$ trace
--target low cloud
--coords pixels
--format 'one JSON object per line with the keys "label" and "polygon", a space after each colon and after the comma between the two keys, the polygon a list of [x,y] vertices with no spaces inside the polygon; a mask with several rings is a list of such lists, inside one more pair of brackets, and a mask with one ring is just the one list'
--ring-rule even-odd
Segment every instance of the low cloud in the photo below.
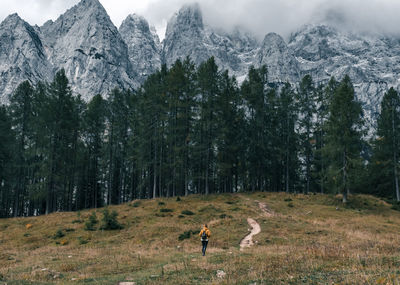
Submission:
{"label": "low cloud", "polygon": [[[327,23],[348,31],[361,32],[367,32],[400,35],[400,1],[396,0],[280,0],[203,0],[198,2],[202,9],[205,22],[213,26],[230,29],[236,26],[241,26],[251,31],[260,38],[264,37],[268,32],[275,32],[287,37],[302,26],[311,23]],[[162,26],[182,5],[194,1],[176,0],[167,1],[163,0],[153,0],[143,13],[150,21],[158,26]]]}
{"label": "low cloud", "polygon": [[[265,0],[199,0],[205,22],[213,26],[229,30],[237,26],[241,26],[249,30],[261,39],[267,32],[276,32],[287,38],[293,32],[305,24],[312,23],[327,23],[348,31],[367,32],[396,35],[400,36],[400,0],[394,0]],[[150,23],[156,27],[162,39],[168,19],[185,4],[195,2],[191,0],[144,0],[140,1],[122,0],[100,0],[116,26],[118,27],[127,15],[133,13],[141,14],[148,19]],[[0,20],[2,20],[9,14],[16,12],[29,23],[41,25],[48,19],[55,19],[69,8],[76,4],[79,0],[1,0]]]}

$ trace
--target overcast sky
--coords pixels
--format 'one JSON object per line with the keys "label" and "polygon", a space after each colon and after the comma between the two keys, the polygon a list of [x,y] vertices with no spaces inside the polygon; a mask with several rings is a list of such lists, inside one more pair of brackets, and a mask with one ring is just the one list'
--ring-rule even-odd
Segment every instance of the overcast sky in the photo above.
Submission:
{"label": "overcast sky", "polygon": [[[228,29],[237,25],[247,28],[261,38],[268,32],[276,32],[286,37],[302,25],[313,22],[330,21],[346,29],[367,32],[389,33],[400,35],[400,0],[199,0],[198,2],[202,8],[205,21],[211,25]],[[126,16],[131,13],[136,13],[145,16],[152,25],[156,26],[159,34],[163,37],[167,20],[185,3],[195,2],[188,0],[100,0],[114,23],[118,27]],[[48,19],[55,19],[67,9],[79,2],[79,0],[0,0],[0,18],[1,22],[7,15],[16,12],[29,23],[41,25]]]}

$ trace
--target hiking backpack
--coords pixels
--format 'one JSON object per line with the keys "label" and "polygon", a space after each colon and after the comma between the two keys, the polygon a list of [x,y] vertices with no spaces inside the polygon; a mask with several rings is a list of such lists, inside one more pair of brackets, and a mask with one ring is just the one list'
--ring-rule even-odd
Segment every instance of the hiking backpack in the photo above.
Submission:
{"label": "hiking backpack", "polygon": [[205,229],[204,228],[202,235],[201,234],[201,239],[205,241],[206,239],[207,241],[207,237],[208,237]]}

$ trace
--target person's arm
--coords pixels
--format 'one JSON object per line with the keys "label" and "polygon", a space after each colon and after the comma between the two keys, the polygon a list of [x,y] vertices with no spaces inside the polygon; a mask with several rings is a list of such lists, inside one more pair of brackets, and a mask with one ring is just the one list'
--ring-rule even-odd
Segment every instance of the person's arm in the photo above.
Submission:
{"label": "person's arm", "polygon": [[202,229],[199,234],[200,238],[204,229]]}
{"label": "person's arm", "polygon": [[211,231],[209,229],[207,232],[208,237],[212,236],[211,235]]}

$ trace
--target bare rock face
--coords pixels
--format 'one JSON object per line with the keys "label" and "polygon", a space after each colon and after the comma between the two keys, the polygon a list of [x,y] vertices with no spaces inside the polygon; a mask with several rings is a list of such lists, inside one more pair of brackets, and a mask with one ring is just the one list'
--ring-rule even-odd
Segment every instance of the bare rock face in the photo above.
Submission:
{"label": "bare rock face", "polygon": [[134,88],[138,86],[138,82],[135,80],[136,74],[129,59],[127,46],[117,29],[113,24],[103,6],[96,0],[82,0],[80,3],[70,9],[64,14],[59,17],[55,22],[49,21],[44,24],[40,29],[46,51],[48,61],[53,65],[53,72],[61,68],[65,69],[67,77],[69,78],[73,91],[80,94],[85,98],[89,98],[97,94],[106,94],[112,89],[116,87],[123,88]]}
{"label": "bare rock face", "polygon": [[296,58],[301,71],[301,75],[311,74],[315,81],[321,83],[327,82],[332,75],[338,80],[342,79],[345,74],[349,75],[354,85],[357,97],[362,102],[367,120],[372,124],[372,119],[376,116],[379,111],[380,102],[385,92],[392,86],[399,91],[400,85],[400,41],[394,38],[390,38],[385,36],[379,37],[375,35],[361,35],[341,32],[331,27],[324,25],[309,25],[304,27],[292,36],[289,42],[288,46]]}
{"label": "bare rock face", "polygon": [[168,22],[165,38],[161,44],[154,30],[144,18],[133,14],[127,17],[118,30],[113,24],[102,5],[96,0],[83,0],[67,11],[54,22],[48,21],[41,27],[31,26],[15,14],[9,16],[0,25],[0,102],[7,102],[7,97],[23,80],[29,80],[33,83],[52,80],[54,73],[61,68],[65,69],[73,90],[88,100],[96,94],[106,95],[113,87],[126,88],[137,88],[148,75],[156,71],[164,63],[170,66],[179,58],[183,60],[189,56],[196,66],[213,56],[218,66],[236,76],[239,82],[244,80],[251,65],[258,67],[267,65],[270,82],[280,84],[284,82],[297,83],[307,74],[311,74],[316,84],[325,83],[333,76],[340,81],[346,73],[352,79],[358,97],[363,104],[368,119],[372,119],[376,116],[383,94],[391,87],[400,88],[400,39],[394,37],[348,33],[340,31],[328,25],[309,25],[302,27],[286,41],[279,35],[270,32],[260,44],[250,33],[238,28],[229,33],[209,26],[203,22],[202,13],[198,4],[185,5]]}
{"label": "bare rock face", "polygon": [[163,44],[163,60],[167,65],[171,65],[179,58],[184,59],[188,56],[196,63],[201,63],[209,58],[208,50],[205,43],[206,39],[201,11],[198,4],[191,5],[186,5],[182,7],[180,11],[173,16],[168,23],[165,38]]}
{"label": "bare rock face", "polygon": [[261,47],[257,55],[256,59],[255,66],[261,66],[266,65],[268,68],[268,75],[269,81],[277,83],[280,82],[284,83],[289,82],[297,82],[301,75],[299,64],[292,50],[290,50],[282,37],[277,34],[273,33],[268,33],[265,37]]}
{"label": "bare rock face", "polygon": [[9,100],[7,95],[11,94],[18,84],[26,80],[30,80],[33,84],[40,80],[46,80],[50,78],[51,74],[51,66],[47,60],[42,42],[38,34],[35,29],[23,20],[16,14],[12,14],[3,21],[0,26],[0,103],[5,103]]}
{"label": "bare rock face", "polygon": [[158,36],[154,27],[150,27],[146,19],[133,13],[127,17],[122,23],[119,29],[120,34],[127,45],[129,58],[133,66],[139,77],[139,81],[142,83],[146,77],[161,68],[161,53],[162,47]]}
{"label": "bare rock face", "polygon": [[188,55],[197,66],[213,56],[217,64],[221,69],[229,71],[238,77],[243,77],[247,73],[248,67],[252,64],[258,45],[257,41],[249,34],[236,29],[233,33],[228,33],[214,29],[204,24],[201,10],[198,4],[184,5],[180,11],[173,16],[168,23],[166,32],[166,36],[163,43],[163,60],[167,65],[171,65],[178,59],[184,60]]}

